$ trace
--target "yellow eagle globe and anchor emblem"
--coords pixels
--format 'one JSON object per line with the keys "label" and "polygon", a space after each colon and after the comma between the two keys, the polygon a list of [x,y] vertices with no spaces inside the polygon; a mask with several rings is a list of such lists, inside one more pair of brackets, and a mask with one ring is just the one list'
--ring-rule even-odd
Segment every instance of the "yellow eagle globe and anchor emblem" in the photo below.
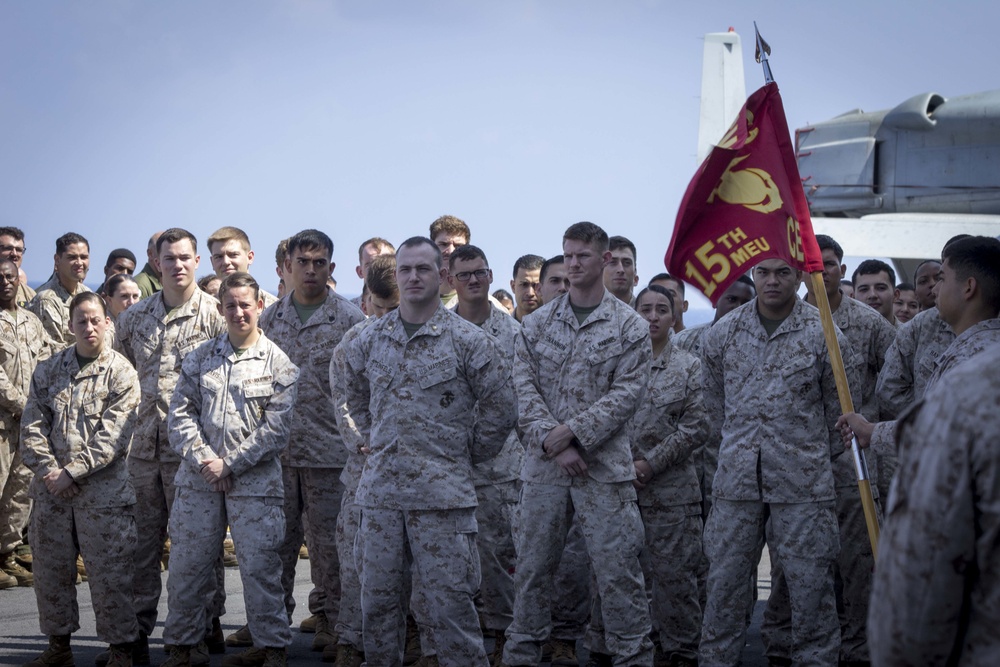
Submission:
{"label": "yellow eagle globe and anchor emblem", "polygon": [[[744,155],[735,158],[731,161],[720,178],[718,185],[711,192],[706,202],[712,204],[717,196],[726,203],[740,205],[761,213],[770,213],[781,208],[783,203],[779,190],[770,174],[763,169],[752,167],[737,170],[733,169],[750,156]],[[719,144],[720,148],[729,148],[737,142],[737,123],[734,122]],[[746,119],[749,130],[744,146],[752,143],[759,133],[758,128],[752,126],[754,118],[752,112],[746,111]]]}

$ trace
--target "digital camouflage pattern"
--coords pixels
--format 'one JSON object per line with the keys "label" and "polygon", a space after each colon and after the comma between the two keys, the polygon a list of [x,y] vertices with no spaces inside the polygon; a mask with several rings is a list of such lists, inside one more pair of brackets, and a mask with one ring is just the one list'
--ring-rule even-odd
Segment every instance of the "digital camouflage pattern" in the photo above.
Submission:
{"label": "digital camouflage pattern", "polygon": [[[155,627],[161,587],[160,563],[162,548],[167,535],[167,523],[174,496],[174,480],[181,459],[169,448],[166,420],[171,399],[179,379],[183,359],[200,345],[225,331],[225,324],[218,310],[218,301],[196,288],[187,302],[171,310],[166,305],[161,290],[131,306],[118,318],[117,331],[119,347],[138,372],[141,395],[138,421],[129,453],[129,469],[137,495],[135,514],[138,545],[136,550],[134,590],[136,610],[143,633],[151,634]],[[224,601],[224,590],[217,590],[212,606],[213,615],[221,614]],[[217,568],[217,576],[221,574],[221,558]]]}
{"label": "digital camouflage pattern", "polygon": [[20,423],[29,391],[32,374],[38,362],[49,358],[51,351],[47,335],[37,317],[24,308],[19,307],[14,311],[0,310],[0,554],[8,554],[23,542],[21,536],[28,523],[31,504],[28,489],[33,473],[22,463],[19,447]]}
{"label": "digital camouflage pattern", "polygon": [[303,325],[300,320],[290,293],[263,312],[259,326],[288,356],[301,369],[298,383],[299,399],[295,407],[288,444],[281,454],[284,481],[286,533],[280,549],[283,565],[282,581],[285,588],[286,607],[290,615],[295,605],[293,593],[295,569],[303,539],[309,544],[311,577],[314,587],[308,602],[311,613],[322,613],[332,620],[338,618],[340,601],[340,568],[336,542],[336,527],[344,488],[340,478],[348,456],[338,428],[329,375],[333,351],[348,330],[365,319],[362,312],[332,289],[328,289],[325,301]]}
{"label": "digital camouflage pattern", "polygon": [[[518,532],[518,566],[515,575],[516,597],[513,620],[508,630],[504,656],[506,664],[537,664],[541,656],[541,645],[552,633],[553,580],[571,524],[578,524],[586,545],[605,618],[606,644],[617,665],[652,665],[653,650],[644,581],[638,558],[643,545],[643,528],[632,483],[635,473],[626,425],[645,396],[651,353],[647,323],[605,289],[602,301],[581,326],[565,294],[526,317],[516,342],[515,381],[525,458]],[[542,444],[549,432],[561,423],[573,430],[579,451],[587,466],[587,476],[570,478],[557,463],[545,457]]]}
{"label": "digital camouflage pattern", "polygon": [[927,388],[923,398],[901,417],[897,434],[900,466],[887,506],[869,614],[869,641],[873,665],[946,664],[987,667],[996,664],[1000,649],[997,621],[1000,616],[1000,517],[995,510],[1000,491],[1000,461],[995,444],[1000,427],[1000,375],[983,370],[1000,368],[1000,348],[994,344],[943,374],[940,380]]}
{"label": "digital camouflage pattern", "polygon": [[950,326],[940,318],[939,310],[935,307],[919,313],[911,320],[897,329],[895,340],[886,354],[886,360],[879,375],[876,391],[882,420],[893,419],[922,397],[937,361],[956,336]]}
{"label": "digital camouflage pattern", "polygon": [[409,339],[395,310],[363,330],[346,350],[344,386],[348,413],[371,449],[358,486],[356,502],[362,508],[355,555],[360,577],[366,661],[373,665],[400,665],[404,638],[407,583],[412,578],[414,599],[423,599],[429,633],[440,664],[455,667],[488,665],[478,619],[472,599],[480,584],[481,572],[476,542],[476,491],[473,481],[472,465],[499,453],[516,420],[510,364],[489,335],[440,305],[433,316]]}
{"label": "digital camouflage pattern", "polygon": [[[35,503],[32,515],[33,568],[41,631],[48,635],[70,634],[80,627],[74,584],[78,552],[87,562],[98,637],[109,643],[124,643],[136,639],[138,631],[130,584],[133,574],[132,558],[136,540],[134,519],[129,509],[136,501],[125,459],[137,414],[139,394],[136,372],[125,358],[106,346],[97,359],[81,370],[73,346],[38,364],[35,370],[22,420],[21,453],[25,463],[35,475],[30,488]],[[41,477],[60,468],[70,474],[81,492],[68,500],[49,493]]]}
{"label": "digital camouflage pattern", "polygon": [[[718,468],[713,487],[713,505],[705,529],[705,551],[710,561],[699,665],[737,665],[746,631],[745,583],[755,569],[766,522],[770,521],[766,539],[773,555],[783,565],[791,602],[793,664],[836,664],[841,640],[833,586],[833,565],[839,551],[832,459],[845,453],[835,425],[841,411],[818,310],[800,299],[774,333],[769,335],[761,324],[756,298],[722,318],[707,332],[704,345],[704,393],[712,414],[723,415]],[[860,405],[858,360],[842,334],[837,332],[848,381]]]}
{"label": "digital camouflage pattern", "polygon": [[[840,534],[840,548],[836,572],[840,601],[838,605],[841,627],[841,661],[867,661],[866,624],[874,561],[859,492],[853,456],[846,453],[834,460],[833,467],[836,495],[836,509]],[[884,363],[886,353],[895,339],[896,328],[871,307],[845,296],[833,316],[834,323],[844,336],[858,362],[860,377],[859,387],[851,389],[861,394],[861,401],[855,410],[873,422],[878,420],[879,410],[875,390],[879,372]],[[789,658],[791,649],[791,612],[783,569],[775,559],[772,563],[772,594],[768,600],[762,631],[769,656]],[[867,457],[870,479],[877,481],[883,458],[870,450]],[[871,486],[875,499],[882,495],[876,483]],[[894,457],[884,457],[894,470]]]}
{"label": "digital camouflage pattern", "polygon": [[[207,621],[204,591],[213,585],[214,569],[228,524],[239,554],[248,624],[257,647],[279,647],[291,644],[281,578],[282,564],[277,550],[285,534],[281,464],[278,457],[287,444],[297,392],[298,370],[280,349],[262,334],[256,343],[237,357],[226,333],[200,346],[184,360],[181,377],[172,399],[168,423],[171,447],[183,458],[175,482],[177,489],[170,520],[171,568],[168,580],[169,606],[164,633],[165,642],[192,646],[202,639]],[[213,492],[200,474],[201,460],[222,458],[231,471],[232,489],[226,493]]]}
{"label": "digital camouflage pattern", "polygon": [[72,294],[62,286],[57,276],[53,276],[39,287],[34,296],[28,303],[26,307],[40,320],[55,349],[61,350],[75,343],[75,337],[69,330],[70,315],[69,310],[69,304],[77,294],[92,291],[81,282]]}

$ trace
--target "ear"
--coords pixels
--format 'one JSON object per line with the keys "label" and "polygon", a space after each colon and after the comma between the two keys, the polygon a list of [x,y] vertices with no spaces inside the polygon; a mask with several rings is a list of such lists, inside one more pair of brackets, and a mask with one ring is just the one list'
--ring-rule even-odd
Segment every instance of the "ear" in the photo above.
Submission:
{"label": "ear", "polygon": [[962,288],[962,295],[965,300],[970,300],[976,297],[979,293],[977,279],[973,276],[969,276],[964,282]]}
{"label": "ear", "polygon": [[248,266],[252,265],[254,257],[254,251],[250,249],[247,253],[248,261]]}
{"label": "ear", "polygon": [[362,273],[362,268],[360,265],[356,266],[356,274],[359,279],[364,280],[364,277]]}
{"label": "ear", "polygon": [[639,283],[639,275],[640,274],[636,273],[634,278],[634,282],[633,286],[637,286]]}
{"label": "ear", "polygon": [[602,254],[603,264],[605,266],[609,265],[612,259],[612,255],[610,251],[607,251]]}
{"label": "ear", "polygon": [[222,305],[221,302],[217,303],[217,309],[219,313],[220,316],[224,317],[224,313]]}
{"label": "ear", "polygon": [[200,263],[200,255],[196,255],[194,259],[194,268],[196,269],[199,267]]}
{"label": "ear", "polygon": [[846,276],[847,269],[846,264],[841,264],[840,269],[842,276]]}

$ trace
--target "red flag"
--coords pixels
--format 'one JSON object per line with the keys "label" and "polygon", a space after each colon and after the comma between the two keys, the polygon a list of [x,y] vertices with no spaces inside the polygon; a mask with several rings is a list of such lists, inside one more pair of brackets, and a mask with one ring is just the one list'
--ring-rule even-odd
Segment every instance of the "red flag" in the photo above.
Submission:
{"label": "red flag", "polygon": [[765,259],[780,258],[796,268],[809,272],[823,271],[823,262],[813,231],[777,84],[769,83],[750,96],[731,128],[702,164],[687,188],[676,219],[673,237],[664,260],[668,271],[701,290],[715,305],[726,288],[754,265]]}

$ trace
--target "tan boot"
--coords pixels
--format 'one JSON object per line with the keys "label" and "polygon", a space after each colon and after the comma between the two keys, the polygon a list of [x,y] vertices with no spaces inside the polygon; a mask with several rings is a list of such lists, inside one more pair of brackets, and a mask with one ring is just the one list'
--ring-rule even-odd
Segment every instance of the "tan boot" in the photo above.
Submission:
{"label": "tan boot", "polygon": [[78,575],[78,580],[84,582],[88,581],[88,577],[87,573],[82,557],[78,555],[76,562],[76,566]]}
{"label": "tan boot", "polygon": [[16,578],[12,576],[8,575],[4,572],[0,571],[0,590],[12,588],[16,588],[18,586],[18,582]]}
{"label": "tan boot", "polygon": [[49,636],[49,646],[40,656],[29,662],[21,666],[23,667],[75,667],[74,659],[70,646],[70,635]]}
{"label": "tan boot", "polygon": [[263,667],[287,667],[287,656],[286,649],[282,647],[280,648],[268,647],[264,649],[265,658],[263,663]]}
{"label": "tan boot", "polygon": [[161,663],[160,667],[192,667],[191,658],[192,646],[188,645],[170,645],[169,652],[167,660]]}
{"label": "tan boot", "polygon": [[117,644],[109,646],[107,667],[132,667],[133,663],[132,653],[133,647],[132,643],[126,644]]}
{"label": "tan boot", "polygon": [[15,558],[20,565],[29,571],[32,571],[33,561],[33,554],[30,545],[26,544],[21,544],[15,548]]}
{"label": "tan boot", "polygon": [[18,586],[29,587],[33,585],[33,577],[32,573],[17,562],[14,551],[4,554],[0,554],[0,569],[3,573],[16,579]]}
{"label": "tan boot", "polygon": [[223,667],[261,667],[265,661],[265,651],[263,648],[251,647],[237,654],[227,655],[222,662]]}
{"label": "tan boot", "polygon": [[225,641],[226,646],[236,648],[253,647],[253,640],[248,626],[244,625],[235,632],[229,635]]}
{"label": "tan boot", "polygon": [[299,626],[299,631],[303,633],[315,633],[319,616],[314,614],[304,619]]}
{"label": "tan boot", "polygon": [[338,640],[336,633],[331,629],[328,617],[324,614],[317,614],[316,632],[311,645],[311,651],[323,651],[327,645],[336,645]]}
{"label": "tan boot", "polygon": [[364,654],[351,644],[339,644],[337,645],[330,645],[325,648],[323,652],[322,661],[328,663],[333,663],[338,667],[361,667],[365,660]]}

